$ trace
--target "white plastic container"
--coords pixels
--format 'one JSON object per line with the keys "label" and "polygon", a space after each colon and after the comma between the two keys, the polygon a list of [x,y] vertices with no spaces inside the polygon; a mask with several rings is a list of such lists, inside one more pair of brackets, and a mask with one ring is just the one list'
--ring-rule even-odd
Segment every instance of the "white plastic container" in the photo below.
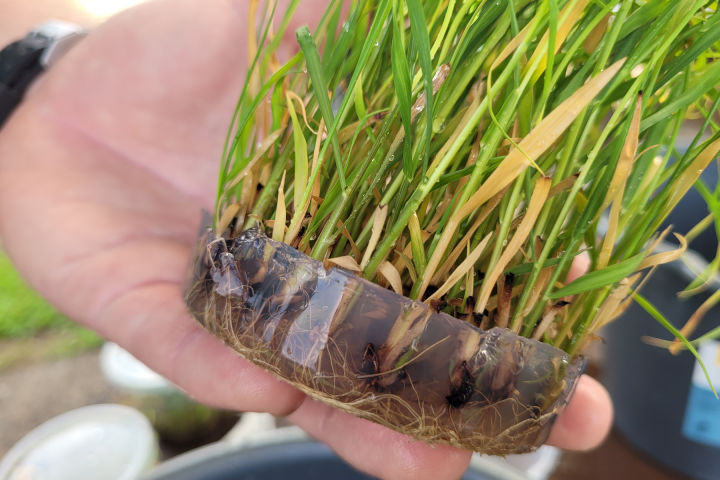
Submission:
{"label": "white plastic container", "polygon": [[158,446],[154,431],[145,416],[136,410],[125,406],[112,404],[100,404],[76,409],[56,417],[40,425],[15,444],[0,463],[0,480],[75,480],[83,478],[97,480],[131,480],[137,478],[158,461]]}

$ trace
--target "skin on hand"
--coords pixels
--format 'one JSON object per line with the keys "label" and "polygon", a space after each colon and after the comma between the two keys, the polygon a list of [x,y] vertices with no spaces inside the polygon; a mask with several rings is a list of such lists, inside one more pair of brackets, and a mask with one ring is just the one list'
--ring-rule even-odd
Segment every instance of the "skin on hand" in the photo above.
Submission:
{"label": "skin on hand", "polygon": [[[213,206],[218,164],[229,120],[244,79],[246,2],[242,0],[201,2],[173,0],[144,5],[113,18],[78,45],[35,86],[0,134],[0,234],[3,246],[23,276],[61,311],[131,351],[134,355],[202,402],[230,409],[289,415],[291,420],[334,449],[357,468],[383,478],[444,479],[458,478],[468,465],[470,453],[450,447],[431,446],[314,401],[230,351],[188,316],[180,293],[200,220],[200,209]],[[597,445],[608,433],[612,412],[607,392],[593,379],[582,377],[570,404],[557,420],[549,442],[562,448],[587,449]],[[305,0],[298,11],[297,24],[310,23],[320,8]]]}

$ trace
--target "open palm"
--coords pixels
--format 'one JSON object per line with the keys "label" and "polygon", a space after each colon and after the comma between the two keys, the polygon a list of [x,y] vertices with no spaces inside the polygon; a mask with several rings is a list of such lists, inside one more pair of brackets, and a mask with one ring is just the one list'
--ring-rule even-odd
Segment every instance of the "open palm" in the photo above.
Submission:
{"label": "open palm", "polygon": [[[245,361],[201,329],[186,313],[181,295],[192,246],[196,239],[202,208],[212,208],[218,165],[226,128],[244,77],[246,1],[236,0],[200,2],[177,0],[148,4],[119,15],[92,33],[39,82],[0,134],[0,232],[4,247],[26,279],[62,311],[121,345],[201,401],[229,409],[291,414],[291,419],[361,469],[386,478],[456,478],[465,469],[470,454],[450,447],[431,447],[374,424],[347,415],[305,398],[300,392]],[[550,441],[564,447],[586,448],[598,443],[607,431],[611,411],[605,391],[591,380],[583,378],[572,403],[557,425]],[[312,22],[323,2],[302,2],[298,21]]]}

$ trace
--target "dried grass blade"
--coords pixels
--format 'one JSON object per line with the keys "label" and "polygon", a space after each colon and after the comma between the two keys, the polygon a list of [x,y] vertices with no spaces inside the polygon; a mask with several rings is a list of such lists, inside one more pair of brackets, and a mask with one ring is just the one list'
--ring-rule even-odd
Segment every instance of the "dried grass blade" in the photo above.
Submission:
{"label": "dried grass blade", "polygon": [[[450,72],[450,64],[443,64],[438,69],[434,75],[432,81],[433,93],[436,94],[447,78]],[[425,93],[423,92],[418,97],[412,108],[411,120],[414,121],[417,117],[425,108]]]}
{"label": "dried grass blade", "polygon": [[694,347],[681,332],[676,329],[653,305],[637,293],[633,295],[636,302],[647,312],[654,318],[667,330],[682,342],[687,349],[691,352],[698,362],[710,387],[717,399],[718,395],[702,359]]}
{"label": "dried grass blade", "polygon": [[[590,0],[580,0],[576,3],[570,2],[562,10],[559,15],[560,21],[556,34],[554,49],[555,54],[559,51],[571,30],[582,16],[582,14]],[[548,59],[548,52],[547,47],[539,48],[539,47],[548,45],[549,32],[546,31],[540,41],[536,49],[527,64],[532,66],[538,56],[542,55],[537,68],[533,74],[533,82],[537,80],[546,68]]]}
{"label": "dried grass blade", "polygon": [[593,332],[604,326],[616,318],[616,313],[621,303],[628,298],[631,290],[643,275],[639,273],[622,280],[618,286],[613,290],[600,307],[591,327],[588,332]]}
{"label": "dried grass blade", "polygon": [[495,209],[502,199],[505,190],[497,195],[487,204],[483,208],[479,213],[475,221],[468,231],[451,252],[433,277],[431,283],[436,285],[445,278],[451,268],[459,257],[466,245],[469,246],[470,240],[477,229]]}
{"label": "dried grass blade", "polygon": [[493,233],[491,232],[483,238],[481,242],[474,248],[472,252],[450,275],[445,283],[427,299],[427,301],[441,298],[446,293],[471,269],[472,269],[487,245]]}
{"label": "dried grass blade", "polygon": [[273,226],[272,239],[282,243],[284,234],[286,218],[286,211],[284,189],[286,171],[284,171],[279,185],[278,194],[278,199],[276,207],[275,217]]}
{"label": "dried grass blade", "polygon": [[[686,337],[687,337],[693,333],[702,319],[709,310],[720,302],[720,290],[716,290],[712,295],[705,300],[691,316],[679,331]],[[676,339],[669,348],[670,352],[675,355],[679,353],[684,346],[680,340]]]}
{"label": "dried grass blade", "polygon": [[398,271],[402,275],[403,270],[407,269],[411,280],[413,283],[417,282],[417,274],[414,267],[412,260],[406,255],[401,251],[396,250],[395,252],[397,256],[396,260],[393,264]]}
{"label": "dried grass blade", "polygon": [[373,223],[371,235],[366,249],[361,262],[361,268],[364,269],[367,265],[378,242],[388,213],[387,205],[379,205],[376,209],[373,218]]}
{"label": "dried grass blade", "polygon": [[570,189],[574,184],[580,175],[576,173],[562,180],[553,186],[550,190],[548,197],[552,197],[562,192]]}
{"label": "dried grass blade", "polygon": [[511,240],[509,241],[497,262],[486,276],[483,282],[475,309],[476,312],[482,312],[485,308],[487,301],[498,278],[504,271],[508,264],[518,251],[529,235],[545,203],[551,186],[551,179],[548,177],[540,177],[537,181],[530,199],[524,216]]}
{"label": "dried grass blade", "polygon": [[[290,244],[295,240],[299,233],[309,207],[312,216],[317,212],[318,205],[315,194],[320,192],[320,183],[321,177],[317,174],[320,162],[320,150],[325,129],[324,119],[321,119],[313,153],[313,159],[310,168],[311,175],[309,181],[313,182],[309,195],[298,209],[298,205],[294,206],[295,210],[288,229],[285,239],[285,243]],[[303,197],[305,196],[305,192],[303,192]],[[306,185],[305,190],[308,190]]]}
{"label": "dried grass blade", "polygon": [[554,269],[553,267],[547,267],[542,269],[535,283],[533,284],[531,293],[519,318],[523,318],[530,314],[530,313],[537,303],[540,296],[545,290],[546,287],[552,276]]}
{"label": "dried grass blade", "polygon": [[639,93],[636,103],[629,130],[622,149],[601,210],[612,204],[607,231],[604,237],[597,263],[597,268],[601,269],[608,265],[616,241],[622,206],[625,185],[631,173],[639,140],[639,131],[642,114],[642,95]]}
{"label": "dried grass blade", "polygon": [[[580,113],[616,75],[626,60],[621,59],[587,82],[549,114],[522,140],[517,148],[513,149],[473,195],[449,219],[426,268],[431,275],[436,271],[460,222],[472,212],[510,184],[529,166],[543,154],[564,132]],[[429,275],[425,275],[418,294],[418,298],[422,297],[430,281]]]}
{"label": "dried grass blade", "polygon": [[338,222],[338,227],[341,233],[347,240],[350,246],[353,255],[357,258],[361,258],[362,254],[347,229],[341,224],[343,223]]}
{"label": "dried grass blade", "polygon": [[293,201],[295,210],[300,210],[302,207],[302,201],[304,193],[308,180],[308,166],[307,143],[303,133],[302,126],[297,117],[289,90],[286,94],[288,108],[291,118],[293,132],[294,152],[295,161],[294,168],[294,197]]}
{"label": "dried grass blade", "polygon": [[533,26],[533,22],[531,21],[514,37],[507,43],[505,47],[495,59],[491,65],[490,70],[494,70],[496,68],[516,50],[520,44],[524,41],[528,34],[528,33]]}
{"label": "dried grass blade", "polygon": [[602,206],[600,210],[604,210],[613,202],[621,202],[625,185],[632,169],[633,162],[638,148],[640,128],[640,123],[642,116],[642,94],[638,94],[633,114],[628,132],[618,160],[616,168],[610,183]]}
{"label": "dried grass blade", "polygon": [[670,251],[660,253],[649,256],[643,260],[637,268],[637,270],[641,270],[650,267],[671,262],[680,258],[687,249],[688,244],[685,237],[677,233],[673,233],[680,243],[679,247]]}
{"label": "dried grass blade", "polygon": [[519,144],[519,148],[513,149],[481,186],[456,213],[457,220],[461,220],[483,203],[510,184],[523,171],[541,156],[564,132],[580,113],[615,76],[624,64],[625,58],[618,61],[590,80],[545,117]]}
{"label": "dried grass blade", "polygon": [[246,177],[259,160],[263,158],[271,147],[274,145],[283,132],[282,129],[278,129],[265,137],[258,147],[253,156],[243,169],[239,172],[233,181],[225,188],[229,190],[234,187]]}
{"label": "dried grass blade", "polygon": [[402,281],[400,275],[398,271],[389,261],[384,261],[379,264],[378,268],[378,272],[386,279],[394,291],[399,295],[403,295]]}
{"label": "dried grass blade", "polygon": [[[305,104],[300,96],[294,92],[289,90],[286,93],[286,95],[296,101],[300,108],[301,115],[303,119],[304,124],[314,135],[319,135],[319,131],[312,128],[308,121],[308,118]],[[323,121],[325,119],[320,119]]]}
{"label": "dried grass blade", "polygon": [[553,305],[548,307],[547,307],[540,322],[532,336],[532,339],[540,341],[545,333],[551,325],[555,319],[557,315],[566,304],[557,303]]}
{"label": "dried grass blade", "polygon": [[507,328],[510,316],[510,309],[512,297],[513,284],[512,284],[514,277],[510,274],[504,274],[499,277],[497,285],[498,296],[498,302],[496,310],[496,314],[495,325],[501,328]]}
{"label": "dried grass blade", "polygon": [[717,139],[703,149],[703,150],[692,163],[692,164],[685,169],[671,188],[671,192],[667,204],[667,212],[673,209],[682,198],[690,189],[697,180],[704,169],[710,164],[720,151],[720,139]]}
{"label": "dried grass blade", "polygon": [[607,13],[593,29],[583,42],[583,48],[586,52],[590,54],[594,52],[597,47],[604,36],[608,26],[609,20],[611,18],[611,14]]}
{"label": "dried grass blade", "polygon": [[337,266],[353,272],[360,272],[361,270],[360,266],[354,258],[350,256],[341,256],[327,259],[327,262],[333,264]]}
{"label": "dried grass blade", "polygon": [[216,230],[219,232],[225,232],[233,218],[235,217],[240,210],[240,206],[238,203],[234,203],[225,208],[217,224]]}

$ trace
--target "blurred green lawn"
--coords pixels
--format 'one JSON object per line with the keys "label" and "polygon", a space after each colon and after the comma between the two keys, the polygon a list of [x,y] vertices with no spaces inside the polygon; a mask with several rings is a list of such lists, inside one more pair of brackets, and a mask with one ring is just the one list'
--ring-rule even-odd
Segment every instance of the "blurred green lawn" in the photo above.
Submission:
{"label": "blurred green lawn", "polygon": [[47,360],[79,353],[96,347],[103,342],[96,334],[76,324],[55,310],[22,280],[6,256],[0,252],[0,369],[29,361]]}

